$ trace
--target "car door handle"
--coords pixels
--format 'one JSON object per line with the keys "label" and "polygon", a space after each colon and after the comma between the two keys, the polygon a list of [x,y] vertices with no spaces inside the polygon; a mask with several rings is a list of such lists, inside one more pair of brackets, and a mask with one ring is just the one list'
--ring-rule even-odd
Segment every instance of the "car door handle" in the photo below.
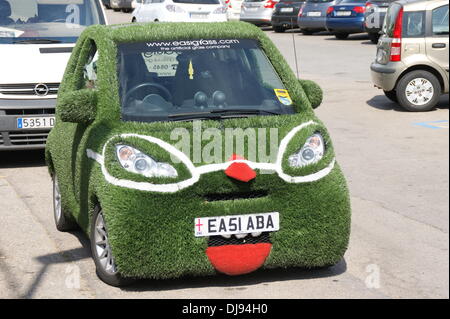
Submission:
{"label": "car door handle", "polygon": [[435,49],[440,48],[445,48],[446,46],[446,44],[444,43],[433,43],[432,46],[432,48],[437,48]]}

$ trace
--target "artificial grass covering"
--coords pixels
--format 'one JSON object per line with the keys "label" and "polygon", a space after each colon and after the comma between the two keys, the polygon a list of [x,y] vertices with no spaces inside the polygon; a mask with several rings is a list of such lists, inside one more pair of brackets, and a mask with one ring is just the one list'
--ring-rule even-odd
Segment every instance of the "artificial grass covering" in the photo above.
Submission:
{"label": "artificial grass covering", "polygon": [[[99,164],[86,156],[86,150],[90,149],[100,154],[106,142],[112,138],[105,151],[105,168],[115,178],[156,184],[173,183],[188,179],[192,175],[183,163],[173,163],[169,153],[157,145],[135,137],[121,138],[116,135],[130,133],[151,136],[176,145],[170,134],[175,129],[184,128],[192,138],[196,125],[192,122],[163,122],[145,123],[121,121],[116,61],[118,43],[140,41],[236,38],[257,39],[289,92],[297,115],[262,116],[216,121],[201,121],[202,129],[214,128],[221,132],[227,129],[266,128],[265,139],[257,134],[258,155],[255,161],[275,161],[261,158],[261,154],[269,152],[270,128],[278,128],[278,142],[295,127],[312,119],[315,123],[298,132],[288,145],[282,161],[283,172],[292,176],[303,176],[314,173],[328,166],[335,156],[328,132],[311,109],[321,103],[322,91],[314,82],[303,80],[299,82],[277,49],[264,33],[254,26],[239,22],[201,24],[167,23],[111,27],[99,26],[89,27],[81,36],[72,54],[59,92],[56,127],[51,131],[47,144],[46,155],[50,173],[58,175],[65,214],[72,218],[88,233],[94,206],[100,203],[108,226],[109,239],[118,269],[123,276],[155,278],[171,278],[186,275],[199,275],[214,274],[215,270],[205,253],[208,246],[208,238],[194,236],[194,219],[199,217],[233,215],[270,212],[280,212],[280,230],[270,234],[272,250],[263,267],[267,268],[288,267],[311,267],[335,264],[341,259],[347,247],[350,228],[350,206],[347,186],[338,164],[324,177],[314,182],[300,183],[286,183],[275,173],[270,174],[257,170],[257,178],[247,183],[229,178],[221,171],[202,174],[198,183],[174,193],[146,192],[113,185],[106,181]],[[117,161],[114,145],[118,143],[125,143],[161,161],[171,163],[179,173],[177,178],[149,178],[125,171]],[[79,102],[72,92],[80,88],[83,70],[77,62],[89,54],[91,48],[86,41],[93,40],[99,51],[98,72],[98,86],[96,90],[97,110],[86,114],[78,114],[84,107],[76,108]],[[287,157],[300,149],[309,136],[320,131],[326,144],[324,159],[315,164],[300,168],[289,168]],[[207,195],[245,193],[262,192],[267,196],[245,199],[209,201]],[[227,159],[238,150],[223,148],[219,158]],[[78,124],[61,121],[61,114],[83,122]],[[249,141],[245,139],[243,156],[248,158],[250,150]],[[194,162],[195,155],[192,148],[187,156]],[[201,140],[202,150],[211,140]],[[202,161],[194,165],[198,167],[209,163]]]}

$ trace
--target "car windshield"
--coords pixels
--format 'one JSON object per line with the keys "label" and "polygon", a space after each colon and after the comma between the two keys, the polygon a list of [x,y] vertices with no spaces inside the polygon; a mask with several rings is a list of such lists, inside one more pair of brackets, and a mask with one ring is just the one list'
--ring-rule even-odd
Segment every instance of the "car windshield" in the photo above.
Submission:
{"label": "car windshield", "polygon": [[339,2],[339,4],[352,3],[365,3],[368,1],[366,0],[341,0],[343,1]]}
{"label": "car windshield", "polygon": [[98,2],[93,0],[0,0],[0,43],[7,44],[52,43],[74,43],[86,26],[94,24],[104,24],[104,20]]}
{"label": "car windshield", "polygon": [[209,118],[239,116],[280,114],[293,113],[292,102],[286,89],[268,59],[255,40],[245,39],[211,39],[203,40],[164,41],[143,43],[123,43],[118,45],[118,67],[123,120],[144,122],[176,120],[186,120],[198,118]]}
{"label": "car windshield", "polygon": [[190,4],[218,4],[221,2],[218,0],[171,0],[175,3]]}
{"label": "car windshield", "polygon": [[308,0],[305,2],[314,3],[325,3],[332,2],[335,0]]}

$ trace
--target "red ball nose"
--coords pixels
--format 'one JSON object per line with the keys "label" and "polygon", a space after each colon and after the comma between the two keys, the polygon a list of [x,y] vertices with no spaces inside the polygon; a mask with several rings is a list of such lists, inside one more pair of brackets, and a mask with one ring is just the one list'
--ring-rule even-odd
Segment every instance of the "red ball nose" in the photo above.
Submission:
{"label": "red ball nose", "polygon": [[263,265],[271,250],[272,244],[268,243],[259,243],[257,244],[227,245],[210,247],[207,248],[206,253],[213,267],[220,272],[230,275],[240,275],[252,272],[258,269]]}

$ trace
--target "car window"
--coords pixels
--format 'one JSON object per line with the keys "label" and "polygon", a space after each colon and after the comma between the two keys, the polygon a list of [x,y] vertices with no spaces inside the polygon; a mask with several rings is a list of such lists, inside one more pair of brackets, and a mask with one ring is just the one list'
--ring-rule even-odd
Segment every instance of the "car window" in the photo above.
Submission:
{"label": "car window", "polygon": [[402,37],[423,37],[425,34],[425,11],[417,11],[415,12],[404,12],[403,19]]}
{"label": "car window", "polygon": [[434,9],[432,13],[432,31],[434,35],[448,35],[449,33],[449,5],[447,5]]}
{"label": "car window", "polygon": [[122,119],[126,121],[140,121],[145,122],[170,120],[172,114],[211,111],[230,108],[281,114],[292,113],[292,102],[287,91],[269,60],[256,40],[244,39],[212,39],[210,40],[196,40],[162,41],[146,43],[123,43],[118,45],[118,72],[122,110]]}
{"label": "car window", "polygon": [[90,0],[0,0],[0,43],[16,44],[29,43],[52,43],[57,42],[74,43],[85,28],[90,25],[97,24],[105,24],[99,1]]}
{"label": "car window", "polygon": [[96,89],[97,87],[97,67],[98,57],[99,57],[97,48],[94,42],[91,41],[89,44],[91,48],[90,47],[90,52],[86,63],[84,63],[83,72],[83,79],[81,88],[88,89]]}
{"label": "car window", "polygon": [[383,33],[387,35],[389,37],[393,37],[393,33],[397,17],[402,7],[400,4],[394,3],[392,4],[391,4],[386,14],[386,16],[383,25]]}

